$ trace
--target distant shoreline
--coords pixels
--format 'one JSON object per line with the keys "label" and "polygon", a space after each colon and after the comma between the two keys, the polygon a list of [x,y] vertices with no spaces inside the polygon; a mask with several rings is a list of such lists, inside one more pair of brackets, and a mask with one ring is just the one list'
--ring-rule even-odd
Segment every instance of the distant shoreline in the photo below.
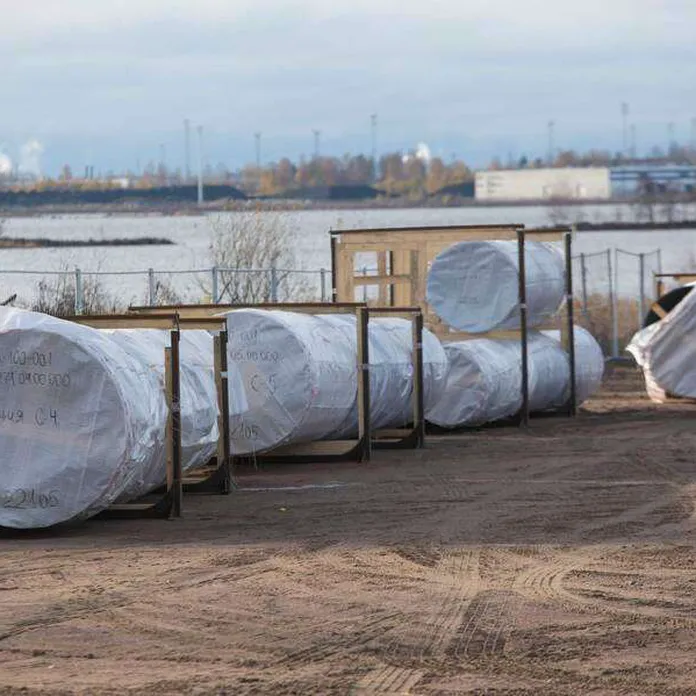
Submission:
{"label": "distant shoreline", "polygon": [[126,238],[112,239],[61,240],[42,238],[10,238],[0,237],[0,249],[21,249],[54,248],[90,247],[113,246],[117,247],[130,246],[148,246],[171,245],[176,244],[172,240],[161,238],[136,238],[130,239]]}

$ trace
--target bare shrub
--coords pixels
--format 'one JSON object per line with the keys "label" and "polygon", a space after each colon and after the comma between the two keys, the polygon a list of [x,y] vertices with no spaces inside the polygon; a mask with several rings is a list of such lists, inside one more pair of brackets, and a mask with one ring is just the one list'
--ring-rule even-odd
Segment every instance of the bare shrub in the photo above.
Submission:
{"label": "bare shrub", "polygon": [[[313,299],[316,295],[305,275],[296,271],[300,266],[297,255],[298,232],[287,215],[272,213],[240,213],[214,218],[211,222],[213,234],[210,249],[211,260],[218,271],[217,301],[232,304],[250,304],[277,301],[300,301]],[[213,296],[213,288],[202,286],[207,295]]]}
{"label": "bare shrub", "polygon": [[[59,317],[75,315],[77,308],[76,287],[75,276],[67,270],[49,279],[43,278],[38,282],[36,298],[30,306],[31,310]],[[118,312],[121,308],[116,298],[109,294],[98,277],[83,276],[82,297],[82,313],[87,314],[106,314]]]}
{"label": "bare shrub", "polygon": [[[574,303],[575,321],[590,332],[596,339],[606,355],[611,354],[613,341],[612,310],[609,296],[599,293],[593,293],[588,296],[586,313],[582,302],[578,299]],[[623,351],[639,327],[639,302],[634,298],[619,297],[617,304],[617,319],[619,352]],[[641,312],[640,318],[641,322],[643,317]]]}
{"label": "bare shrub", "polygon": [[183,299],[170,282],[158,278],[155,282],[153,289],[154,293],[152,297],[149,289],[146,293],[145,298],[145,304],[154,306],[165,305],[175,305],[183,303]]}

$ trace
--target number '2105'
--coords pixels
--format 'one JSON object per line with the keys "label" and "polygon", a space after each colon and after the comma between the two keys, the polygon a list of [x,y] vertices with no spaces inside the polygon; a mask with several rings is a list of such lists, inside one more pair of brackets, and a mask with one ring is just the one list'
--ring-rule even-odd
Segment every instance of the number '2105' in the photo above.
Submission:
{"label": "number '2105'", "polygon": [[48,508],[58,507],[60,503],[58,491],[40,492],[33,489],[17,489],[9,491],[4,491],[0,490],[0,507],[5,508],[17,509]]}

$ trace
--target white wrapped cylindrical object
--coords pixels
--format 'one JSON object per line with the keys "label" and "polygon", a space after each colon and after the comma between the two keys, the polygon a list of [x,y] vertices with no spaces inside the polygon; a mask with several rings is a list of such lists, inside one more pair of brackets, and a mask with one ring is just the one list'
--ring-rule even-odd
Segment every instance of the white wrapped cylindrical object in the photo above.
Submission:
{"label": "white wrapped cylindrical object", "polygon": [[[522,380],[520,342],[485,338],[444,345],[450,364],[449,374],[443,397],[437,404],[426,411],[427,420],[441,427],[450,428],[479,425],[514,416],[522,406],[521,388]],[[530,331],[528,345],[529,389],[530,411],[542,411],[560,407],[566,403],[570,395],[570,375],[569,358],[559,342],[559,332],[550,332],[546,335]],[[593,337],[581,327],[575,327],[576,375],[576,396],[578,404],[585,400],[599,388],[603,374],[604,360],[601,350]]]}
{"label": "white wrapped cylindrical object", "polygon": [[661,320],[636,333],[627,348],[643,371],[648,395],[653,401],[663,402],[670,396],[689,398],[696,398],[696,364],[693,338],[696,333],[696,292],[691,292]]}
{"label": "white wrapped cylindrical object", "polygon": [[[369,319],[368,342],[370,385],[370,423],[372,429],[402,427],[413,422],[413,323],[407,319],[396,317],[377,317]],[[439,401],[444,388],[449,367],[446,355],[439,339],[427,329],[423,329],[422,342],[423,368],[423,397],[424,409]],[[334,324],[342,330],[353,351],[357,354],[356,333],[356,318],[349,315],[325,315],[323,319]],[[347,421],[335,436],[342,437],[356,434],[358,430],[358,409],[356,400]]]}
{"label": "white wrapped cylindrical object", "polygon": [[[427,301],[438,316],[454,329],[474,333],[482,333],[496,329],[519,328],[519,262],[517,241],[472,241],[458,243],[444,250],[434,260],[428,274],[427,285]],[[565,276],[563,258],[551,244],[530,241],[525,243],[526,282],[528,327],[540,326],[559,309],[565,290]]]}
{"label": "white wrapped cylindrical object", "polygon": [[284,444],[307,442],[327,438],[346,422],[355,401],[357,390],[356,355],[340,328],[317,316],[281,311],[246,309],[227,313],[229,363],[239,370],[247,400],[246,411],[230,414],[230,437],[232,454],[240,455],[266,451]]}
{"label": "white wrapped cylindrical object", "polygon": [[[601,386],[604,374],[605,362],[605,357],[599,344],[592,334],[582,327],[575,325],[574,330],[575,364],[576,384],[576,401],[580,405],[598,391]],[[560,343],[561,339],[561,331],[544,331],[543,333]],[[568,381],[568,393],[564,394],[563,403],[568,398],[570,386]]]}
{"label": "white wrapped cylindrical object", "polygon": [[[179,362],[182,469],[186,471],[205,465],[215,455],[218,441],[218,422],[217,393],[214,371],[213,337],[207,331],[181,331],[179,346]],[[140,362],[143,370],[148,370],[155,378],[154,386],[160,395],[161,409],[166,409],[164,351],[170,340],[170,332],[150,329],[120,329],[105,331],[124,351]],[[166,475],[166,460],[153,460],[147,470],[144,480],[125,491],[121,498],[125,500],[141,496],[164,482]]]}
{"label": "white wrapped cylindrical object", "polygon": [[32,312],[2,308],[0,314],[0,441],[0,526],[19,528],[45,527],[76,518],[83,518],[95,514],[115,501],[124,491],[141,486],[154,462],[159,466],[165,459],[164,430],[166,414],[152,371],[122,349],[107,335],[93,329]]}

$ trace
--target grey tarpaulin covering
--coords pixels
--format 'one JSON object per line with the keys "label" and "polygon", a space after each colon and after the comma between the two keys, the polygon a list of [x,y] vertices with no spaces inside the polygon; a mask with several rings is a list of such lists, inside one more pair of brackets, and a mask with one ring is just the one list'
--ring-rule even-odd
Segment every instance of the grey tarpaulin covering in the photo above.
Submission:
{"label": "grey tarpaulin covering", "polygon": [[0,525],[19,528],[44,527],[77,517],[86,517],[107,507],[126,490],[138,488],[147,479],[150,468],[164,460],[164,417],[163,400],[150,369],[135,357],[130,356],[107,335],[95,330],[32,312],[3,308],[0,312],[0,442]]}
{"label": "grey tarpaulin covering", "polygon": [[632,339],[627,349],[633,356],[644,373],[647,393],[653,401],[662,402],[670,395],[687,398],[696,398],[696,343],[693,339],[696,335],[696,292],[691,292],[663,319],[638,332]]}
{"label": "grey tarpaulin covering", "polygon": [[[167,411],[164,389],[164,350],[170,332],[150,330],[98,330],[30,312],[1,308],[0,319],[0,445],[0,526],[24,528],[42,527],[95,514],[115,501],[135,498],[164,483],[166,470],[165,430]],[[218,438],[216,389],[213,373],[212,337],[205,332],[182,332],[180,345],[181,371],[182,464],[185,470],[204,464],[214,455]],[[232,403],[238,406],[239,394]]]}
{"label": "grey tarpaulin covering", "polygon": [[[375,429],[403,427],[412,422],[413,408],[412,402],[413,380],[413,325],[411,321],[397,317],[376,317],[369,320],[370,407],[371,427]],[[428,330],[424,328],[422,345],[423,361],[423,400],[425,408],[437,402],[441,396],[445,385],[448,369],[447,357],[438,339]],[[341,327],[353,350],[357,356],[356,335],[356,318],[349,315],[327,315],[322,318]],[[349,419],[335,436],[356,435],[358,428],[357,393],[356,400],[349,415]]]}
{"label": "grey tarpaulin covering", "polygon": [[[471,241],[458,243],[442,251],[434,260],[428,274],[427,285],[427,300],[437,315],[454,329],[474,333],[483,333],[496,329],[519,328],[519,278],[518,243],[513,241]],[[526,242],[525,249],[528,326],[540,326],[556,312],[564,296],[565,276],[563,260],[560,254],[552,245],[539,242]]]}
{"label": "grey tarpaulin covering", "polygon": [[[207,331],[182,331],[180,335],[180,399],[182,455],[182,469],[188,470],[205,465],[215,455],[218,439],[218,422],[217,394],[214,372],[213,339]],[[161,408],[165,410],[164,392],[165,378],[164,349],[169,343],[169,331],[148,329],[120,329],[105,331],[124,351],[139,361],[155,380],[154,386],[161,396]],[[148,469],[146,479],[137,487],[124,492],[122,498],[127,499],[137,497],[162,484],[166,475],[166,460],[154,460]]]}
{"label": "grey tarpaulin covering", "polygon": [[326,438],[339,429],[347,419],[353,406],[357,388],[356,355],[340,328],[318,316],[275,310],[242,309],[227,313],[229,364],[235,366],[240,373],[247,401],[246,411],[230,414],[230,437],[232,454],[248,454],[265,451],[287,443],[312,441]]}
{"label": "grey tarpaulin covering", "polygon": [[[425,413],[429,421],[444,428],[480,425],[513,416],[522,407],[521,386],[521,350],[519,342],[481,338],[444,345],[451,365],[443,398]],[[549,332],[545,335],[537,332],[529,332],[529,394],[531,410],[540,411],[560,407],[567,401],[570,391],[570,370],[568,357],[555,336],[556,332]],[[582,328],[575,326],[576,370],[576,391],[579,404],[589,397],[601,384],[604,362],[601,350],[592,336]]]}
{"label": "grey tarpaulin covering", "polygon": [[[233,454],[263,452],[284,444],[354,436],[357,432],[357,367],[356,318],[350,315],[324,315],[312,316],[285,311],[245,309],[228,313],[229,359],[241,372],[248,403],[248,411],[231,416],[231,440]],[[376,318],[369,321],[370,392],[372,427],[377,428],[402,426],[411,422],[413,377],[412,366],[412,330],[410,321],[398,318]],[[434,403],[444,386],[448,366],[444,352],[437,338],[426,329],[423,338],[424,368],[424,403]]]}

